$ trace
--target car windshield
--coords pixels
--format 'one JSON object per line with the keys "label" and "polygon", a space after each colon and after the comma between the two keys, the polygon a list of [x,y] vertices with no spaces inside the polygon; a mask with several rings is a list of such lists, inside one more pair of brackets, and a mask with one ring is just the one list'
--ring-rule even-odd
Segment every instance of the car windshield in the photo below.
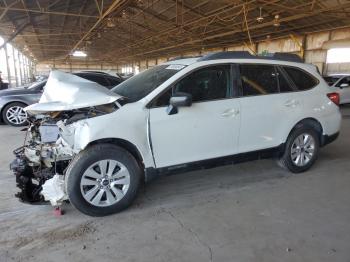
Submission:
{"label": "car windshield", "polygon": [[336,82],[342,77],[340,76],[328,76],[324,77],[325,80],[328,84],[329,85],[331,86],[332,85]]}
{"label": "car windshield", "polygon": [[127,98],[131,102],[137,101],[141,99],[150,93],[167,80],[185,67],[185,65],[159,65],[147,70],[140,73],[128,79],[112,89],[112,91],[118,94]]}

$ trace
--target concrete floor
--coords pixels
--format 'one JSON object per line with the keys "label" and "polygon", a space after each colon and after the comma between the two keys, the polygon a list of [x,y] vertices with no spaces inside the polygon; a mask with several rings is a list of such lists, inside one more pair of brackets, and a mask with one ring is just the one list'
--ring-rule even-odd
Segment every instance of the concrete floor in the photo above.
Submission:
{"label": "concrete floor", "polygon": [[11,150],[23,142],[23,134],[18,129],[0,125],[0,261],[133,261],[241,261],[271,261],[315,261],[350,262],[350,106],[341,108],[344,116],[341,135],[336,142],[322,149],[318,162],[310,171],[303,174],[293,175],[279,168],[273,160],[264,160],[161,178],[145,187],[132,207],[119,214],[102,218],[91,218],[83,215],[69,206],[65,207],[66,215],[58,218],[53,216],[51,206],[30,206],[19,203],[13,196],[16,191],[14,180],[7,167],[12,158]]}

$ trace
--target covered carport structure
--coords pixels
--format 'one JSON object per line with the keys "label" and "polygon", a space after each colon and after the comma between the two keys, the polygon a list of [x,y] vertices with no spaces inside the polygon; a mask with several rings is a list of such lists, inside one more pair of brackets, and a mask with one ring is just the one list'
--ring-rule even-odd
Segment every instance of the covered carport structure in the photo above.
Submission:
{"label": "covered carport structure", "polygon": [[[260,53],[274,51],[297,52],[309,62],[322,63],[325,56],[320,43],[332,40],[332,35],[322,35],[317,39],[307,39],[311,33],[347,28],[350,21],[349,13],[350,3],[346,1],[334,1],[300,0],[296,1],[264,0],[240,1],[222,0],[218,1],[184,0],[119,0],[51,1],[45,0],[29,1],[13,0],[11,1],[2,1],[0,8],[1,35],[38,64],[39,71],[45,71],[45,67],[40,65],[71,70],[87,67],[94,69],[114,69],[120,71],[126,66],[131,67],[133,72],[135,66],[142,70],[173,57],[202,54],[213,51],[232,50],[247,50],[253,53]],[[88,56],[83,59],[74,59],[71,54],[76,50],[84,50]],[[344,29],[342,38],[349,39],[348,30]],[[319,68],[323,70],[321,63]]]}
{"label": "covered carport structure", "polygon": [[[24,133],[20,129],[0,124],[0,261],[58,262],[67,261],[254,261],[280,262],[305,261],[312,262],[349,261],[350,255],[350,161],[350,106],[346,104],[340,108],[342,115],[342,126],[339,138],[320,152],[318,161],[313,168],[302,174],[292,174],[278,167],[273,158],[159,178],[141,189],[135,202],[128,210],[112,216],[95,218],[85,216],[69,205],[64,205],[64,216],[53,216],[51,207],[23,205],[15,197],[15,178],[8,167],[13,158],[12,150],[23,145]],[[197,56],[219,51],[244,51],[261,55],[276,52],[297,53],[305,62],[314,64],[323,75],[350,73],[350,1],[345,0],[0,0],[0,64],[3,78],[8,79],[13,87],[29,82],[34,75],[47,75],[53,68],[68,72],[84,70],[102,71],[110,73],[137,73],[177,57]],[[116,130],[124,123],[113,123]]]}

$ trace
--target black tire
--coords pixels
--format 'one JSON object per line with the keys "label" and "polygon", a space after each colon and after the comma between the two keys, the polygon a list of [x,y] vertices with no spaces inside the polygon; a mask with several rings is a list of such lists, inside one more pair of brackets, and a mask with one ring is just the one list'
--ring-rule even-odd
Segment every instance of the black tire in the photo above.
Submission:
{"label": "black tire", "polygon": [[2,118],[4,122],[8,125],[14,126],[16,127],[25,126],[27,125],[27,121],[24,122],[20,124],[17,124],[10,121],[7,116],[7,113],[10,108],[17,107],[25,108],[27,105],[23,103],[18,102],[14,102],[12,103],[8,103],[10,104],[6,105],[2,112]]}
{"label": "black tire", "polygon": [[[300,173],[305,171],[309,169],[314,164],[317,159],[319,150],[319,146],[320,142],[318,133],[311,127],[306,125],[299,125],[301,126],[295,128],[290,134],[286,142],[285,147],[283,154],[279,160],[278,159],[278,164],[282,167],[287,169],[293,173]],[[302,134],[307,134],[311,136],[314,140],[314,150],[313,155],[309,161],[304,165],[303,166],[299,166],[294,163],[292,159],[291,152],[294,141],[301,135],[304,135]]]}
{"label": "black tire", "polygon": [[[127,151],[119,146],[106,144],[98,144],[87,148],[81,152],[73,159],[68,168],[66,174],[66,189],[69,199],[73,206],[86,215],[98,217],[109,215],[122,211],[131,205],[137,194],[139,188],[141,175],[141,170],[135,158]],[[92,165],[98,161],[107,159],[111,160],[115,160],[123,164],[127,169],[130,175],[130,184],[128,189],[124,196],[119,201],[112,205],[103,207],[99,206],[94,206],[85,199],[81,191],[80,184],[84,172]]]}

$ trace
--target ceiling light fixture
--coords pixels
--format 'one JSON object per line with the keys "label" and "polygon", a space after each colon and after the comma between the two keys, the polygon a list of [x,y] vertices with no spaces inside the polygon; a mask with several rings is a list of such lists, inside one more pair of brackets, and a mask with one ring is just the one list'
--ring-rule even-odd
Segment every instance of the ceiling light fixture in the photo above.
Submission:
{"label": "ceiling light fixture", "polygon": [[256,19],[258,23],[262,23],[264,19],[262,16],[262,7],[260,7],[260,12],[259,17],[256,18]]}
{"label": "ceiling light fixture", "polygon": [[280,20],[279,22],[280,16],[278,15],[279,14],[275,15],[274,19],[274,23],[272,24],[276,27],[279,27],[280,25]]}
{"label": "ceiling light fixture", "polygon": [[83,51],[75,50],[77,51],[74,51],[72,55],[75,57],[85,57],[88,55]]}
{"label": "ceiling light fixture", "polygon": [[108,18],[107,21],[107,22],[106,26],[110,28],[112,28],[116,26],[116,25],[113,20],[112,18]]}
{"label": "ceiling light fixture", "polygon": [[127,11],[126,10],[122,10],[121,18],[122,17],[123,18],[127,18]]}

